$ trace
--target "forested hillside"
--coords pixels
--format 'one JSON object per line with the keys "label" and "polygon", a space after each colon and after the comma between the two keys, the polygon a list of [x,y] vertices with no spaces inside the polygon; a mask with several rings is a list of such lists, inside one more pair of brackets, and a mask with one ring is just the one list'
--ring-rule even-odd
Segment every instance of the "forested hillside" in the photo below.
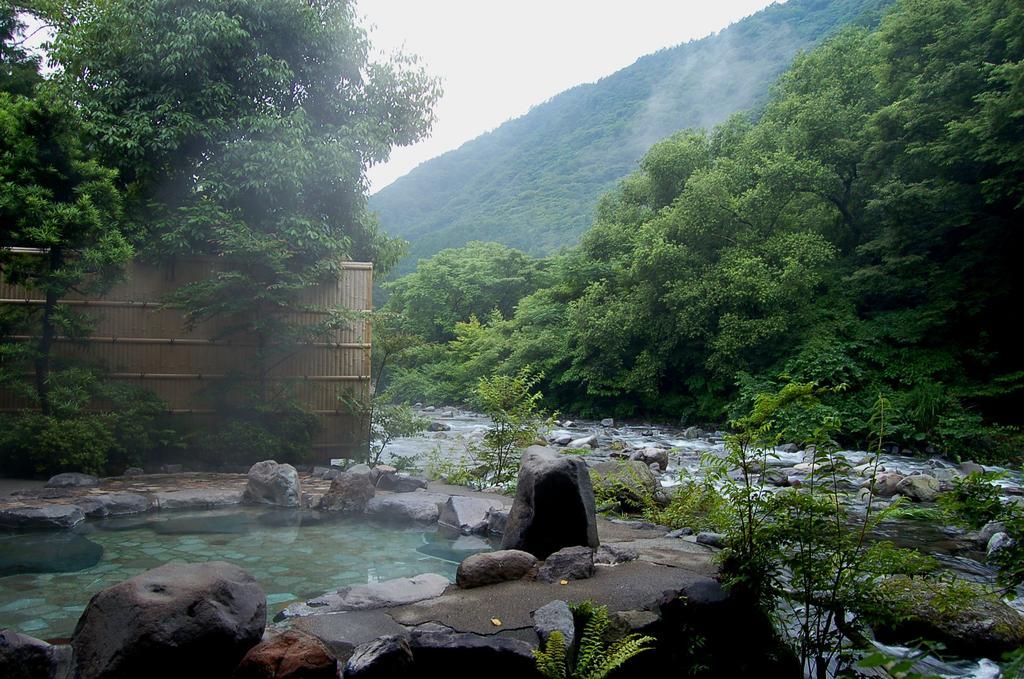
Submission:
{"label": "forested hillside", "polygon": [[370,198],[370,208],[378,212],[385,232],[411,240],[411,254],[403,268],[410,269],[418,258],[473,240],[493,240],[540,255],[574,243],[593,220],[597,198],[630,172],[653,142],[685,127],[713,127],[738,110],[752,109],[762,103],[771,84],[798,53],[850,22],[871,23],[891,0],[792,0],[770,7],[723,30],[719,34],[654,53],[596,83],[577,86],[536,107],[527,114],[421,166]]}
{"label": "forested hillside", "polygon": [[682,131],[652,146],[636,172],[601,200],[593,226],[574,250],[534,263],[526,294],[509,315],[507,300],[480,300],[488,285],[456,272],[475,270],[484,278],[511,255],[477,246],[441,253],[393,285],[389,307],[407,318],[407,327],[429,339],[452,325],[450,318],[416,318],[432,312],[417,297],[474,299],[475,318],[466,314],[444,343],[428,343],[413,351],[391,386],[396,397],[457,401],[491,369],[510,374],[528,365],[545,373],[544,391],[553,406],[565,412],[602,416],[647,416],[719,423],[748,408],[755,394],[772,392],[792,380],[833,390],[822,406],[839,420],[851,443],[865,444],[873,404],[883,395],[891,405],[887,435],[913,449],[979,455],[1019,449],[1019,433],[997,425],[1021,425],[1020,399],[1024,386],[1017,319],[1020,311],[1024,150],[1024,8],[1008,0],[902,0],[875,31],[851,27],[795,61],[758,115],[737,115],[710,131]]}

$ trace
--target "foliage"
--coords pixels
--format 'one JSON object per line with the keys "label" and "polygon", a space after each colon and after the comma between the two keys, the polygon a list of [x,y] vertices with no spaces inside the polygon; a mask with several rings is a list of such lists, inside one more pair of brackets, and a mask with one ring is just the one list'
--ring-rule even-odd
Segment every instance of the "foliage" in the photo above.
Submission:
{"label": "foliage", "polygon": [[371,424],[371,439],[367,463],[373,466],[379,463],[387,446],[394,438],[412,436],[425,430],[429,425],[429,420],[416,414],[411,407],[406,404],[385,404],[374,398],[370,420]]}
{"label": "foliage", "polygon": [[680,484],[675,488],[668,505],[664,508],[650,501],[645,509],[644,516],[646,520],[675,529],[687,527],[697,532],[704,531],[720,532],[727,527],[730,514],[725,499],[709,478],[691,476],[683,472],[680,479]]}
{"label": "foliage", "polygon": [[313,462],[312,441],[320,426],[316,416],[292,402],[276,401],[268,406],[246,407],[228,411],[220,416],[216,424],[202,429],[194,434],[191,443],[208,461],[230,467],[245,466],[255,461],[269,459],[295,464]]}
{"label": "foliage", "polygon": [[575,622],[578,629],[582,629],[577,647],[567,651],[564,635],[559,631],[552,632],[543,649],[533,651],[539,672],[550,679],[603,679],[637,655],[651,648],[650,644],[655,641],[653,637],[630,634],[612,641],[610,630],[610,621],[606,606],[596,606],[591,602],[582,602],[572,607]]}
{"label": "foliage", "polygon": [[480,379],[474,394],[474,403],[480,411],[491,419],[492,423],[484,437],[482,446],[475,451],[477,459],[486,466],[493,484],[506,484],[513,480],[517,472],[521,449],[536,439],[541,426],[547,421],[544,412],[538,407],[543,394],[533,390],[543,377],[543,373],[534,373],[528,366],[512,376],[498,375]]}
{"label": "foliage", "polygon": [[973,529],[979,529],[987,523],[996,520],[1006,512],[1001,500],[1002,493],[998,486],[990,482],[994,475],[983,473],[971,473],[967,477],[954,480],[952,490],[939,496],[939,505],[947,515],[956,522]]}
{"label": "foliage", "polygon": [[424,460],[424,472],[429,479],[441,479],[450,484],[474,487],[480,486],[480,478],[473,470],[469,461],[462,458],[453,459],[444,455],[439,445],[427,453]]}

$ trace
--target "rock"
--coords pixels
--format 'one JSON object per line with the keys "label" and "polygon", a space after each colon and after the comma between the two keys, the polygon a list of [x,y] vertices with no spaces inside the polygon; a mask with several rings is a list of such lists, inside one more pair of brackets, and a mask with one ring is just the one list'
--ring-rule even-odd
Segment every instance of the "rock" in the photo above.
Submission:
{"label": "rock", "polygon": [[78,679],[113,679],[145,677],[156,679],[191,676],[210,677],[228,677],[247,652],[261,640],[266,621],[266,598],[262,589],[247,572],[229,563],[216,561],[196,564],[168,563],[103,590],[93,596],[75,629],[72,639],[78,670]]}
{"label": "rock", "polygon": [[0,510],[0,528],[28,529],[70,529],[85,519],[81,509],[73,505],[45,505],[40,507],[18,507]]}
{"label": "rock", "polygon": [[613,639],[620,639],[630,634],[640,634],[657,636],[657,626],[660,621],[659,615],[651,611],[641,610],[628,610],[614,612],[609,615],[609,636]]}
{"label": "rock", "polygon": [[568,429],[573,427],[577,424],[573,421],[571,420],[566,420],[562,422],[561,426]]}
{"label": "rock", "polygon": [[145,470],[140,467],[128,467],[123,471],[123,476],[129,477],[136,476],[140,476],[145,474]]}
{"label": "rock", "polygon": [[639,557],[639,553],[635,548],[624,545],[619,545],[615,543],[603,543],[597,549],[594,556],[594,564],[613,565],[630,561],[635,560]]}
{"label": "rock", "polygon": [[1007,532],[997,532],[991,536],[986,546],[986,557],[991,557],[996,553],[1001,550],[1015,546],[1015,540],[1010,537]]}
{"label": "rock", "polygon": [[[903,481],[904,477],[898,473],[890,472],[876,474],[874,484],[872,489],[875,495],[882,497],[891,497],[896,494],[899,484]],[[865,487],[871,487],[871,480],[869,479],[863,483]]]}
{"label": "rock", "polygon": [[300,630],[288,630],[283,633],[271,636],[250,649],[232,675],[232,679],[337,679],[337,660],[332,652],[316,637]]}
{"label": "rock", "polygon": [[266,504],[285,507],[298,507],[301,494],[300,483],[296,469],[291,464],[279,464],[273,460],[265,460],[252,465],[248,471],[246,488],[244,492],[244,502],[259,504]]}
{"label": "rock", "polygon": [[982,474],[986,472],[983,466],[972,461],[966,461],[958,465],[957,469],[965,476],[972,474]]}
{"label": "rock", "polygon": [[349,471],[339,472],[333,480],[327,493],[320,499],[319,508],[323,510],[356,513],[362,513],[376,493],[368,474]]}
{"label": "rock", "polygon": [[961,580],[952,585],[947,582],[902,576],[892,576],[878,582],[872,596],[879,609],[890,613],[888,619],[874,621],[873,625],[878,639],[884,643],[897,643],[923,638],[940,642],[946,645],[949,651],[972,657],[995,657],[1024,645],[1024,617],[1002,600],[986,591],[984,587]]}
{"label": "rock", "polygon": [[474,534],[485,534],[488,529],[488,514],[492,509],[503,507],[502,503],[497,500],[460,496],[451,496],[441,508],[438,523],[445,526],[458,530],[465,535]]}
{"label": "rock", "polygon": [[683,435],[684,438],[690,440],[705,438],[706,434],[703,430],[695,426],[691,426],[684,430]]}
{"label": "rock", "polygon": [[58,474],[50,478],[44,486],[48,488],[75,488],[96,487],[100,485],[100,480],[94,476],[83,473],[72,472]]}
{"label": "rock", "polygon": [[769,485],[781,487],[789,486],[788,476],[783,471],[776,469],[770,469],[762,473],[762,478],[763,482]]}
{"label": "rock", "polygon": [[631,452],[630,459],[639,461],[647,465],[656,464],[658,468],[662,471],[666,470],[668,465],[668,451],[660,448],[649,447]]}
{"label": "rock", "polygon": [[561,446],[567,446],[572,442],[573,438],[571,435],[567,434],[560,435],[554,436],[550,439],[552,443]]}
{"label": "rock", "polygon": [[565,646],[568,650],[573,647],[575,639],[575,626],[573,614],[569,606],[565,601],[555,600],[535,610],[532,614],[535,631],[543,646],[547,644],[552,632],[558,631],[562,634]]}
{"label": "rock", "polygon": [[606,428],[610,428],[615,426],[615,420],[612,418],[605,418],[600,421],[600,425]]}
{"label": "rock", "polygon": [[449,679],[475,678],[481,676],[483,670],[487,679],[541,679],[532,652],[534,647],[524,641],[495,635],[483,636],[467,633],[433,632],[413,632],[410,641],[417,675],[425,677],[445,677]]}
{"label": "rock", "polygon": [[591,470],[595,492],[596,494],[605,496],[616,501],[626,510],[639,511],[646,507],[647,503],[660,488],[660,483],[648,466],[641,462],[633,460],[598,463]]}
{"label": "rock", "polygon": [[1000,521],[990,521],[983,526],[974,537],[975,542],[983,548],[987,546],[991,538],[996,534],[1002,532],[1007,532],[1007,528],[1004,522]]}
{"label": "rock", "polygon": [[538,561],[532,554],[518,550],[497,550],[499,551],[477,553],[468,557],[461,562],[457,570],[456,583],[460,588],[466,589],[501,582],[521,579],[531,572]]}
{"label": "rock", "polygon": [[725,548],[725,534],[707,531],[702,531],[696,535],[696,543],[703,544],[717,548]]}
{"label": "rock", "polygon": [[285,609],[282,618],[335,612],[384,608],[412,603],[440,596],[450,583],[446,577],[431,573],[425,573],[409,578],[400,578],[379,582],[351,586],[311,599],[304,604],[294,604]]}
{"label": "rock", "polygon": [[451,426],[446,423],[436,421],[432,421],[428,426],[428,431],[435,432],[451,431]]}
{"label": "rock", "polygon": [[413,667],[414,657],[408,641],[402,636],[392,635],[376,639],[358,647],[346,664],[343,673],[344,679],[388,679],[414,675]]}
{"label": "rock", "polygon": [[372,470],[366,463],[356,463],[345,468],[344,471],[354,474],[364,474],[372,482],[376,480],[372,475]]}
{"label": "rock", "polygon": [[929,475],[921,474],[915,474],[904,478],[897,486],[896,490],[898,494],[902,495],[916,502],[931,502],[936,499],[940,491],[940,486],[938,480]]}
{"label": "rock", "polygon": [[448,500],[449,496],[440,494],[418,491],[411,493],[406,493],[395,495],[377,496],[368,501],[366,508],[366,513],[378,518],[390,520],[435,523],[440,515],[440,506]]}
{"label": "rock", "polygon": [[597,447],[597,437],[593,435],[589,435],[589,436],[573,439],[567,444],[567,448],[579,449],[588,448],[588,447],[592,449]]}
{"label": "rock", "polygon": [[77,500],[76,504],[82,510],[86,517],[93,518],[101,518],[111,516],[118,516],[142,513],[149,511],[153,507],[148,497],[133,493],[105,493],[93,495]]}
{"label": "rock", "polygon": [[559,455],[549,448],[531,446],[523,455],[518,477],[517,490],[502,541],[502,549],[520,549],[543,559],[563,547],[581,545],[596,548],[599,543],[596,524],[593,488],[585,462],[578,458]]}
{"label": "rock", "polygon": [[692,528],[685,527],[683,528],[677,529],[666,533],[664,537],[669,538],[674,538],[678,539],[683,537],[693,535],[694,532]]}
{"label": "rock", "polygon": [[436,411],[436,407],[432,405],[423,408],[423,412],[434,412]]}
{"label": "rock", "polygon": [[788,443],[776,447],[776,450],[782,453],[795,453],[800,449],[797,445],[793,443]]}
{"label": "rock", "polygon": [[589,547],[583,546],[575,546],[564,548],[548,556],[538,572],[538,580],[545,582],[557,582],[561,580],[574,580],[590,578],[594,575],[594,563],[595,551]]}
{"label": "rock", "polygon": [[7,679],[70,679],[73,675],[72,659],[69,646],[54,646],[45,642],[9,629],[0,629],[0,677]]}
{"label": "rock", "polygon": [[338,612],[292,618],[292,628],[301,630],[313,635],[326,645],[342,664],[352,656],[355,649],[362,645],[379,638],[393,635],[408,636],[408,631],[400,625],[383,609]]}
{"label": "rock", "polygon": [[235,505],[241,503],[243,499],[243,491],[230,489],[190,489],[176,491],[158,492],[153,495],[154,504],[158,509],[165,510],[206,509]]}
{"label": "rock", "polygon": [[393,473],[381,476],[377,484],[378,489],[399,493],[403,493],[414,492],[418,490],[427,488],[427,481],[404,474]]}
{"label": "rock", "polygon": [[509,511],[502,508],[492,508],[487,515],[487,533],[495,535],[501,535],[505,533],[509,518]]}

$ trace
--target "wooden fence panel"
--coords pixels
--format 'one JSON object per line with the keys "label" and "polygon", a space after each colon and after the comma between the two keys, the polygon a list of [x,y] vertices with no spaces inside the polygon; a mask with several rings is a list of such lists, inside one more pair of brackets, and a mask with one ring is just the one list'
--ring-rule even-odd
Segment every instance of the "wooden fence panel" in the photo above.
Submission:
{"label": "wooden fence panel", "polygon": [[[159,265],[136,262],[128,266],[125,278],[100,297],[88,298],[75,294],[61,301],[91,319],[89,336],[77,339],[58,338],[54,348],[54,356],[84,360],[103,367],[110,379],[147,387],[165,401],[170,412],[189,416],[213,414],[216,405],[208,396],[218,382],[248,371],[258,348],[254,337],[226,336],[224,321],[202,322],[192,329],[185,326],[182,311],[161,305],[167,295],[183,285],[217,274],[216,260],[196,257]],[[305,292],[300,300],[304,310],[282,315],[289,321],[304,324],[318,324],[332,309],[353,312],[347,325],[285,355],[276,356],[268,375],[275,388],[287,386],[301,405],[317,414],[323,424],[315,445],[326,455],[350,456],[365,447],[366,422],[348,414],[338,400],[343,393],[369,399],[371,328],[365,313],[372,310],[372,263],[344,262],[339,279]],[[42,305],[42,294],[7,282],[0,271],[0,305]],[[0,410],[23,410],[27,404],[11,392],[0,389]],[[32,335],[15,336],[21,341],[33,341]]]}

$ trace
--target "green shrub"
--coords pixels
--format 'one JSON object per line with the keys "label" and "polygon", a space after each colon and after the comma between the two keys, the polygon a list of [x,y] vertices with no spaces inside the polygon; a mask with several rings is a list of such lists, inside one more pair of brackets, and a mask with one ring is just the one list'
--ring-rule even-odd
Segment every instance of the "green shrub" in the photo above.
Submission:
{"label": "green shrub", "polygon": [[978,529],[1003,515],[1005,511],[1001,501],[1001,490],[989,480],[995,475],[978,473],[973,473],[962,479],[956,479],[952,490],[939,496],[938,502],[943,511],[955,522],[973,529]]}
{"label": "green shrub", "polygon": [[684,472],[668,506],[664,507],[651,503],[644,513],[645,519],[657,524],[664,525],[674,529],[688,527],[696,531],[721,531],[727,529],[730,514],[730,510],[725,499],[715,486],[705,478],[695,478]]}
{"label": "green shrub", "polygon": [[248,410],[238,410],[212,424],[197,434],[192,442],[207,462],[226,464],[247,464],[266,459],[274,459],[279,462],[300,463],[314,461],[312,441],[320,426],[316,415],[296,406],[292,405],[273,408],[258,407]]}
{"label": "green shrub", "polygon": [[538,670],[549,679],[604,679],[635,656],[650,649],[654,637],[631,634],[616,639],[612,638],[607,607],[595,605],[591,602],[585,601],[572,606],[575,627],[582,630],[578,644],[571,652],[567,651],[563,634],[558,631],[552,632],[543,649],[534,651]]}
{"label": "green shrub", "polygon": [[101,475],[106,468],[109,456],[117,446],[117,442],[111,430],[111,417],[102,414],[90,415],[68,419],[63,419],[38,413],[27,413],[5,417],[0,435],[0,465],[5,473],[18,476],[47,476],[63,472],[74,471]]}

